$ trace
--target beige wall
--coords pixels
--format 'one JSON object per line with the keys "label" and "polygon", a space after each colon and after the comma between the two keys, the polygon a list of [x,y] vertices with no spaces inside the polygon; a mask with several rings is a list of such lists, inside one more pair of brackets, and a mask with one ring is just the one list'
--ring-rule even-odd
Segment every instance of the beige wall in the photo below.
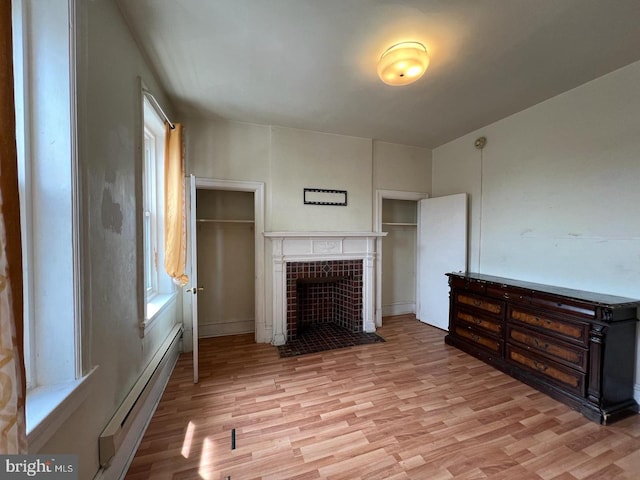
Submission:
{"label": "beige wall", "polygon": [[222,120],[216,121],[192,118],[183,120],[185,127],[186,159],[186,171],[198,177],[226,180],[236,180],[260,182],[268,182],[270,173],[270,140],[271,132],[268,126],[226,121]]}
{"label": "beige wall", "polygon": [[[267,197],[265,227],[266,231],[308,231],[321,230],[344,231],[372,231],[374,189],[429,192],[431,187],[431,153],[430,149],[374,141],[370,139],[329,134],[318,132],[218,120],[191,118],[185,120],[187,144],[187,172],[203,178],[264,182]],[[303,205],[302,196],[304,187],[348,190],[348,207],[323,207]]]}
{"label": "beige wall", "polygon": [[430,193],[432,180],[432,153],[430,149],[384,142],[374,141],[373,148],[374,174],[374,189],[380,189]]}
{"label": "beige wall", "polygon": [[[439,147],[433,151],[433,196],[464,192],[470,193],[471,250],[470,269],[485,273],[635,298],[640,298],[640,217],[636,214],[640,203],[640,61]],[[489,142],[482,153],[473,147],[474,140],[484,134]]]}
{"label": "beige wall", "polygon": [[[271,227],[273,231],[372,231],[372,141],[368,139],[273,127],[271,149],[272,175],[271,202]],[[329,206],[307,205],[303,203],[303,188],[315,188],[344,190],[348,192],[348,206]]]}

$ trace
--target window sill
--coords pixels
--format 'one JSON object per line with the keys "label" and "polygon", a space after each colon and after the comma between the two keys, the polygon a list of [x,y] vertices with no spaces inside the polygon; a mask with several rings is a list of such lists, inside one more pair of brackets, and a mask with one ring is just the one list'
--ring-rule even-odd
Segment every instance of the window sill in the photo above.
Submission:
{"label": "window sill", "polygon": [[161,294],[157,294],[148,301],[146,307],[146,317],[142,326],[144,334],[148,333],[151,329],[154,322],[168,306],[176,302],[177,296],[177,292],[171,292],[173,293]]}
{"label": "window sill", "polygon": [[26,423],[29,453],[37,453],[87,397],[90,390],[91,379],[95,377],[95,373],[98,367],[94,367],[89,373],[80,379],[69,382],[36,388],[27,392],[26,405]]}

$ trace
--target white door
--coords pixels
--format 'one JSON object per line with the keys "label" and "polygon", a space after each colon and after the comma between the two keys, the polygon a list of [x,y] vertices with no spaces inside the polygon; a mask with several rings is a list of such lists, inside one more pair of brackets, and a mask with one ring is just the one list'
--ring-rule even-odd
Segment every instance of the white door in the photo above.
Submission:
{"label": "white door", "polygon": [[[196,200],[196,189],[195,176],[190,174],[188,187],[189,209],[189,226],[188,230],[189,236],[189,247],[188,262],[190,266],[190,286],[186,289],[187,296],[191,301],[191,308],[190,310],[192,334],[193,373],[194,383],[198,383],[199,376],[198,353],[199,340],[198,329],[198,300],[197,257]],[[185,307],[188,308],[188,301],[185,301]]]}
{"label": "white door", "polygon": [[448,278],[445,274],[451,272],[466,272],[467,254],[467,194],[454,195],[427,199],[419,201],[418,242],[417,317],[421,321],[444,330],[448,330],[449,310],[449,295]]}

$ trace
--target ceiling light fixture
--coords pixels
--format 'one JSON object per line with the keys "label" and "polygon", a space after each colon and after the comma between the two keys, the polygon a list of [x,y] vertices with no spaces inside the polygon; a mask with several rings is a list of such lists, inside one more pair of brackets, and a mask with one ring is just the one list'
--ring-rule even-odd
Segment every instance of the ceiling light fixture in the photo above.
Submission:
{"label": "ceiling light fixture", "polygon": [[378,63],[377,71],[381,80],[388,85],[397,86],[407,85],[416,81],[424,74],[429,65],[429,57],[426,48],[421,43],[415,42],[403,42],[392,46],[383,53]]}

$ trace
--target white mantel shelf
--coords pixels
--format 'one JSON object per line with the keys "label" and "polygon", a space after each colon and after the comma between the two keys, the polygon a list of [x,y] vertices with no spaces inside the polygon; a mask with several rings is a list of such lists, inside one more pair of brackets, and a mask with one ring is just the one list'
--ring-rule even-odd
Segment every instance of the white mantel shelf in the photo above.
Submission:
{"label": "white mantel shelf", "polygon": [[273,280],[273,345],[282,345],[286,343],[287,331],[286,264],[290,262],[305,261],[354,260],[363,260],[363,300],[362,311],[363,329],[367,332],[375,332],[374,303],[375,248],[377,238],[386,236],[387,232],[349,232],[325,231],[323,232],[264,232],[264,236],[270,239],[272,244]]}

